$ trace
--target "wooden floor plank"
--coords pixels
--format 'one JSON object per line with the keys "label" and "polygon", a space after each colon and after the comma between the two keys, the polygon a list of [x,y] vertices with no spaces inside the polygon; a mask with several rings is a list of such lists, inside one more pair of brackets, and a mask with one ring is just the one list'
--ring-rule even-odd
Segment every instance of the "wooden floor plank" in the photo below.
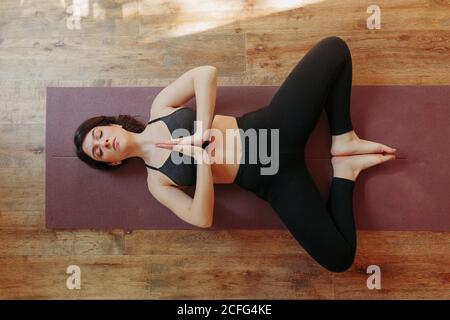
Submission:
{"label": "wooden floor plank", "polygon": [[180,230],[177,232],[162,230],[142,230],[124,234],[124,254],[131,255],[168,254],[199,254],[203,252],[206,255],[225,255],[229,254],[233,255],[237,254],[244,255],[285,254],[300,254],[306,257],[306,254],[287,230],[219,230],[215,231],[203,230],[199,231],[191,230]]}
{"label": "wooden floor plank", "polygon": [[28,229],[3,230],[0,234],[0,256],[33,256],[48,255],[52,256],[81,255],[102,255],[123,254],[123,231],[118,230],[104,231],[91,231],[87,230],[79,231],[60,231],[46,230],[43,228],[38,230]]}
{"label": "wooden floor plank", "polygon": [[[363,231],[359,230],[357,239],[358,243],[356,258],[354,264],[347,272],[333,275],[335,299],[450,299],[450,272],[447,268],[450,264],[450,232],[402,231]],[[375,265],[379,267],[381,272],[381,290],[368,290],[367,285],[367,280],[370,275],[367,270],[370,265]]]}
{"label": "wooden floor plank", "polygon": [[[330,299],[332,294],[331,275],[317,268],[297,255],[278,255],[238,256],[195,256],[179,256],[163,255],[141,256],[108,256],[0,257],[0,282],[2,286],[0,293],[0,299],[90,299],[95,298],[124,299],[297,299],[305,298]],[[66,289],[66,270],[69,265],[78,265],[81,269],[81,290]]]}
{"label": "wooden floor plank", "polygon": [[[439,255],[395,255],[388,253],[377,255],[368,252],[363,255],[358,255],[353,267],[345,273],[334,275],[334,295],[335,299],[450,299],[450,273],[448,269],[449,263],[448,252],[445,256]],[[367,271],[367,266],[374,265],[380,267],[381,275],[381,290],[375,289],[369,290],[367,286],[367,280],[370,275]]]}
{"label": "wooden floor plank", "polygon": [[[204,63],[204,52],[210,51],[208,64],[219,65],[222,75],[229,75],[233,72],[243,72],[245,67],[244,50],[244,39],[242,34],[221,34],[190,35],[183,39],[149,43],[143,37],[94,35],[84,36],[79,35],[49,38],[27,38],[23,39],[5,38],[0,47],[0,65],[2,69],[0,80],[33,79],[37,80],[72,79],[80,79],[145,78],[149,76],[158,77],[158,73],[164,72],[166,76],[178,77],[180,73]],[[189,56],[188,62],[180,57]],[[2,60],[9,63],[1,63]]]}
{"label": "wooden floor plank", "polygon": [[[374,34],[359,31],[340,33],[336,34],[346,41],[350,49],[352,57],[353,73],[352,81],[354,85],[374,85],[395,84],[399,83],[421,85],[442,83],[443,84],[450,83],[450,31],[437,30],[429,31],[407,31],[403,32],[387,30],[380,34]],[[286,32],[281,33],[269,32],[250,33],[246,34],[247,44],[247,64],[248,76],[252,81],[268,85],[275,83],[282,83],[288,74],[310,48],[326,35],[321,32],[301,33],[294,34]]]}

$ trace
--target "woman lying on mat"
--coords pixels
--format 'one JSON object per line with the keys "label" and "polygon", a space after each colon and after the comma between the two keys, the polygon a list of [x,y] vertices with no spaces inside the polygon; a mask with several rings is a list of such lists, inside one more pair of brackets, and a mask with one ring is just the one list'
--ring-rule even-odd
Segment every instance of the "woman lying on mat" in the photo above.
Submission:
{"label": "woman lying on mat", "polygon": [[[269,202],[298,243],[321,265],[330,271],[339,272],[347,270],[353,264],[356,248],[356,233],[353,214],[352,198],[355,181],[361,171],[378,164],[394,159],[396,150],[383,144],[360,139],[353,129],[350,114],[350,101],[352,81],[352,61],[350,51],[345,41],[338,37],[332,36],[323,39],[314,45],[294,67],[267,106],[240,116],[214,115],[217,75],[215,67],[203,66],[189,70],[162,90],[154,100],[150,112],[150,121],[145,125],[130,116],[109,117],[101,116],[86,120],[76,131],[74,140],[79,158],[95,168],[106,169],[118,168],[126,158],[138,157],[143,159],[148,169],[148,189],[154,197],[184,221],[199,227],[209,227],[213,224],[214,192],[213,185],[235,183]],[[326,112],[332,137],[331,160],[333,171],[328,201],[324,202],[305,164],[304,153],[305,145],[323,110]],[[196,112],[184,107],[178,107],[196,95]],[[193,198],[178,188],[195,184],[195,194]],[[265,157],[267,149],[271,150],[269,160]]]}

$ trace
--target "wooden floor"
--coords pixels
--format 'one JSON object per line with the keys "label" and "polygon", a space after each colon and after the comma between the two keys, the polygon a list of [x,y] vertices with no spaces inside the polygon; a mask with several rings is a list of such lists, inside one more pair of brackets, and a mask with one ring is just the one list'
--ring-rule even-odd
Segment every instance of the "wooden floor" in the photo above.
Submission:
{"label": "wooden floor", "polygon": [[[66,20],[70,16],[66,11],[72,0],[0,0],[0,298],[74,298],[229,299],[234,298],[251,299],[369,299],[450,298],[450,232],[371,232],[359,230],[357,258],[352,268],[343,274],[329,273],[316,264],[298,245],[287,230],[157,231],[58,231],[46,230],[44,225],[45,195],[45,94],[47,86],[164,86],[192,67],[208,64],[218,67],[218,85],[280,85],[295,64],[315,42],[326,36],[337,35],[346,40],[352,52],[354,85],[450,85],[450,1],[376,1],[381,10],[381,30],[368,30],[366,25],[368,1],[201,1],[137,1],[115,0],[89,2],[89,11],[81,20],[80,29],[69,28]],[[70,265],[81,266],[81,290],[67,290],[65,269]],[[373,263],[381,268],[381,290],[368,290],[366,268]],[[309,3],[301,7],[294,7],[294,3]]]}

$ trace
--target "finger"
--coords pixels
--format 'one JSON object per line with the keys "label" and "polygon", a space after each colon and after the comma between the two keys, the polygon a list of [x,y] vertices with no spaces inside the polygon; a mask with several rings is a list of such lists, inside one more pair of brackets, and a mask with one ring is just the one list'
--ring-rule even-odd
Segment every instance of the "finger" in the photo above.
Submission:
{"label": "finger", "polygon": [[179,143],[178,141],[168,140],[160,143],[163,143],[161,144],[170,145],[175,145]]}
{"label": "finger", "polygon": [[186,151],[184,147],[182,146],[184,145],[174,145],[173,147],[172,145],[172,150],[176,152],[186,153]]}
{"label": "finger", "polygon": [[174,146],[170,144],[157,144],[157,147],[168,149],[172,149]]}
{"label": "finger", "polygon": [[160,142],[155,143],[158,144],[173,145],[178,144],[180,139],[172,139],[170,140],[169,140],[164,141]]}
{"label": "finger", "polygon": [[175,138],[177,139],[172,139],[171,138],[170,143],[175,144],[179,144],[182,140],[182,138]]}
{"label": "finger", "polygon": [[186,145],[191,145],[192,143],[192,141],[191,136],[187,136],[189,137],[185,137],[177,139],[177,144]]}
{"label": "finger", "polygon": [[157,146],[166,146],[171,145],[169,142],[165,141],[163,142],[158,142],[154,144]]}

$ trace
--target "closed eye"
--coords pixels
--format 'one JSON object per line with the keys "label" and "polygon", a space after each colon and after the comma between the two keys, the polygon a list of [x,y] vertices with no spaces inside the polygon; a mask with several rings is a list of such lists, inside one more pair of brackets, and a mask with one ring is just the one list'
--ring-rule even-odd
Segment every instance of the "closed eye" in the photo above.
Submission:
{"label": "closed eye", "polygon": [[[97,152],[97,156],[99,157],[102,157],[103,153],[101,149],[100,148],[99,146],[98,149],[100,149],[100,153],[98,154]],[[97,138],[98,140],[103,136],[103,132],[101,131],[100,130],[101,133],[99,138]]]}
{"label": "closed eye", "polygon": [[[101,149],[100,150],[100,157],[102,157],[103,153]],[[100,138],[99,139],[103,136],[103,132],[101,130]]]}

